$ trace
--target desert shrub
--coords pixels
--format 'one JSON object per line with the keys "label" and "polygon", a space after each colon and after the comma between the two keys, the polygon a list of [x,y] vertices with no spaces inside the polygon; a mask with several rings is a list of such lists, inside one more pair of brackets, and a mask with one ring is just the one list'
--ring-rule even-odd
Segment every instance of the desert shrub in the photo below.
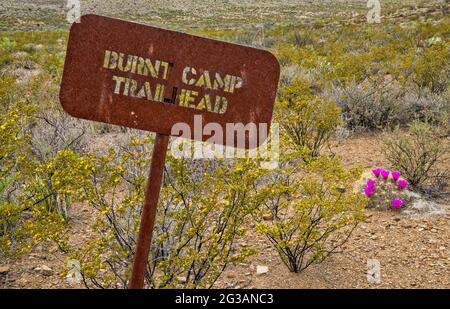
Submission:
{"label": "desert shrub", "polygon": [[[66,220],[70,219],[70,208],[73,203],[71,188],[67,182],[70,178],[79,180],[82,175],[77,175],[85,167],[81,156],[84,152],[86,145],[86,123],[73,118],[63,111],[58,102],[58,96],[59,88],[52,77],[44,72],[34,78],[26,85],[27,91],[26,100],[38,107],[30,125],[28,146],[30,150],[27,165],[21,169],[26,184],[20,190],[27,193],[29,198],[49,211],[58,213]],[[68,180],[61,181],[65,174]],[[61,184],[68,186],[65,191]]]}
{"label": "desert shrub", "polygon": [[35,106],[28,105],[23,102],[15,102],[4,106],[0,106],[2,116],[0,120],[0,175],[2,178],[8,176],[13,171],[14,167],[20,159],[20,157],[26,154],[26,147],[29,140],[29,136],[26,132],[31,118],[35,110]]}
{"label": "desert shrub", "polygon": [[49,212],[41,206],[33,205],[33,207],[29,207],[24,204],[22,204],[4,202],[0,204],[0,257],[4,258],[9,257],[16,257],[28,252],[35,246],[44,242],[48,244],[46,247],[49,251],[66,250],[67,244],[64,234],[66,228],[66,224],[63,218],[56,213]]}
{"label": "desert shrub", "polygon": [[341,122],[340,117],[340,110],[333,101],[314,94],[312,85],[307,80],[303,79],[294,81],[290,86],[284,89],[277,103],[276,118],[280,125],[281,131],[293,145],[299,149],[305,148],[310,151],[311,156],[318,156],[321,150],[328,142],[331,137],[335,134],[337,127]]}
{"label": "desert shrub", "polygon": [[445,91],[449,86],[449,71],[450,52],[448,44],[445,44],[442,40],[438,40],[431,38],[428,44],[430,44],[423,52],[421,56],[416,62],[414,68],[413,80],[419,87],[423,88],[428,87],[432,92],[439,93]]}
{"label": "desert shrub", "polygon": [[36,176],[30,143],[31,139],[30,130],[36,111],[36,106],[17,99],[16,85],[11,78],[3,77],[0,81],[0,214],[0,257],[13,256],[27,252],[35,245],[43,241],[51,240],[60,247],[64,247],[64,241],[62,235],[65,225],[64,219],[58,213],[49,211],[41,203],[36,203],[25,188],[34,184],[38,184],[44,180]]}
{"label": "desert shrub", "polygon": [[49,160],[41,162],[39,161],[29,161],[21,168],[21,174],[24,179],[24,183],[21,188],[22,194],[26,196],[25,204],[34,206],[39,205],[49,212],[58,214],[65,220],[70,219],[70,208],[75,200],[76,202],[82,194],[81,188],[83,184],[89,180],[90,173],[95,168],[88,157],[84,157],[74,151],[61,149]]}
{"label": "desert shrub", "polygon": [[[265,235],[277,251],[284,264],[293,272],[301,272],[312,264],[321,262],[331,254],[339,251],[342,245],[346,242],[359,221],[364,218],[365,199],[363,195],[353,190],[354,181],[359,178],[361,170],[345,170],[337,159],[331,159],[325,156],[321,156],[301,165],[301,170],[287,188],[283,186],[273,186],[269,183],[269,188],[262,186],[258,191],[256,200],[263,201],[269,201],[281,194],[282,198],[270,203],[270,207],[277,209],[276,214],[270,221],[261,220],[257,225],[258,230]],[[260,212],[267,212],[267,207],[260,207]],[[262,218],[261,214],[257,218]]]}
{"label": "desert shrub", "polygon": [[4,65],[5,65],[9,64],[12,60],[11,53],[11,51],[15,49],[16,46],[14,41],[12,41],[7,37],[2,37],[0,40],[0,68]]}
{"label": "desert shrub", "polygon": [[427,88],[417,91],[407,91],[399,104],[403,104],[408,110],[408,112],[411,116],[410,122],[416,120],[425,121],[433,125],[445,127],[449,123],[450,111],[450,90],[442,93],[433,93]]}
{"label": "desert shrub", "polygon": [[416,188],[423,188],[427,181],[434,179],[435,180],[441,179],[445,176],[438,171],[437,166],[445,160],[449,149],[442,135],[442,129],[432,126],[428,122],[414,121],[406,132],[403,132],[398,128],[385,136],[383,150],[386,158],[390,163],[393,168],[401,172],[404,177]]}
{"label": "desert shrub", "polygon": [[408,123],[411,117],[410,112],[407,107],[399,102],[399,98],[401,94],[397,91],[389,88],[385,89],[379,88],[369,83],[362,83],[364,84],[351,85],[344,87],[335,87],[330,95],[336,100],[337,104],[342,109],[342,118],[347,128],[353,131],[359,131],[381,129],[388,127],[393,127],[396,125]]}
{"label": "desert shrub", "polygon": [[295,31],[293,35],[293,41],[296,46],[301,46],[310,45],[313,43],[313,39],[310,37],[310,33],[309,32],[305,33],[301,33],[297,31]]}
{"label": "desert shrub", "polygon": [[360,83],[364,81],[370,74],[370,55],[363,53],[348,52],[342,55],[339,60],[336,64],[336,68],[332,76],[336,78],[336,80],[345,85],[356,83]]}
{"label": "desert shrub", "polygon": [[0,48],[1,48],[7,52],[11,52],[15,50],[16,46],[17,45],[15,41],[7,37],[3,37],[0,42]]}
{"label": "desert shrub", "polygon": [[290,66],[285,66],[281,67],[280,78],[280,83],[282,87],[284,87],[289,86],[291,82],[298,78],[301,74],[301,69],[296,65],[288,65]]}
{"label": "desert shrub", "polygon": [[427,88],[418,89],[410,85],[402,86],[392,81],[382,81],[377,85],[370,83],[356,84],[343,87],[333,87],[326,91],[326,96],[334,99],[342,110],[342,118],[345,125],[349,130],[358,132],[359,131],[373,130],[392,129],[398,126],[406,126],[415,120],[427,121],[436,125],[445,125],[448,121],[448,116],[450,115],[449,92],[433,93]]}
{"label": "desert shrub", "polygon": [[[244,160],[232,165],[223,163],[216,164],[212,161],[195,164],[189,160],[175,158],[168,155],[151,250],[145,277],[146,286],[150,288],[193,287],[211,287],[229,263],[241,261],[253,251],[249,249],[236,250],[235,239],[239,236],[243,236],[246,230],[244,223],[251,210],[251,193],[258,169],[250,161]],[[151,137],[141,139],[133,138],[128,146],[119,150],[111,150],[107,156],[92,159],[96,167],[92,172],[90,184],[83,186],[85,200],[98,211],[99,217],[93,228],[96,234],[92,240],[79,250],[74,250],[69,257],[80,260],[82,274],[85,285],[89,287],[127,287],[129,281],[144,194],[148,164],[151,154],[148,146],[151,142]]]}

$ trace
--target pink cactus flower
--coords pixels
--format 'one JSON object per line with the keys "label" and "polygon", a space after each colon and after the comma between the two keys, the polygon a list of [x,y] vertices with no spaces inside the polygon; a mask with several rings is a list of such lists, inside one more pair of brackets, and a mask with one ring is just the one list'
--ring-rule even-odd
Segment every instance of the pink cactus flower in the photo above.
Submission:
{"label": "pink cactus flower", "polygon": [[394,180],[396,181],[400,178],[401,174],[400,172],[396,171],[392,171],[391,174]]}
{"label": "pink cactus flower", "polygon": [[368,197],[372,196],[374,193],[375,192],[373,187],[365,187],[364,192],[364,194]]}
{"label": "pink cactus flower", "polygon": [[379,177],[382,170],[380,167],[376,167],[376,168],[372,170],[372,173],[375,175],[373,176]]}
{"label": "pink cactus flower", "polygon": [[390,171],[386,170],[382,170],[381,173],[381,175],[383,179],[387,179],[389,177]]}
{"label": "pink cactus flower", "polygon": [[399,186],[402,190],[403,189],[407,188],[409,184],[407,180],[403,179],[402,179],[397,182],[398,188]]}
{"label": "pink cactus flower", "polygon": [[377,183],[376,180],[370,179],[367,181],[367,187],[372,188],[374,188],[375,187]]}
{"label": "pink cactus flower", "polygon": [[398,198],[393,198],[391,202],[391,206],[396,209],[400,209],[403,205],[403,201],[402,200]]}

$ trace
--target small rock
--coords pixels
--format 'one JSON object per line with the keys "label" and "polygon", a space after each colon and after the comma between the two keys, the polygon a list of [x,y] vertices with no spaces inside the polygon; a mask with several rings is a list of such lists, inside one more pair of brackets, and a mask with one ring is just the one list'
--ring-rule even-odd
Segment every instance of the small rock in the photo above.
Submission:
{"label": "small rock", "polygon": [[237,276],[233,273],[229,273],[225,276],[229,279],[232,279],[236,277]]}
{"label": "small rock", "polygon": [[10,271],[10,267],[8,266],[0,266],[0,274],[6,274]]}
{"label": "small rock", "polygon": [[49,267],[45,265],[40,266],[42,267],[37,267],[34,269],[35,271],[40,273],[45,276],[51,276],[53,274],[53,270]]}
{"label": "small rock", "polygon": [[182,276],[181,276],[177,278],[179,284],[185,284],[187,282],[186,277]]}
{"label": "small rock", "polygon": [[235,284],[233,283],[225,283],[225,284],[224,288],[227,289],[231,289],[235,288]]}
{"label": "small rock", "polygon": [[273,218],[272,214],[265,214],[264,213],[263,218],[265,221],[269,221],[273,220]]}
{"label": "small rock", "polygon": [[264,266],[258,265],[256,269],[257,276],[258,275],[260,275],[265,274],[269,272],[269,270],[268,266]]}
{"label": "small rock", "polygon": [[21,286],[26,286],[28,284],[28,280],[24,278],[19,278],[21,279],[17,280],[17,283]]}

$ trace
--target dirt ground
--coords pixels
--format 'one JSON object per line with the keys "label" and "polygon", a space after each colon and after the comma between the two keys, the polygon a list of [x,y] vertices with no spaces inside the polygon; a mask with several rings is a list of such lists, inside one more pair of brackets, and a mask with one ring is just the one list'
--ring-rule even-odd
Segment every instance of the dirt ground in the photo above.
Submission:
{"label": "dirt ground", "polygon": [[[450,256],[449,252],[450,226],[450,203],[444,199],[436,201],[447,213],[436,216],[426,213],[412,217],[405,213],[386,211],[366,210],[368,219],[358,226],[345,246],[343,252],[332,256],[319,265],[312,266],[300,274],[290,273],[266,239],[260,236],[253,230],[243,239],[238,241],[239,246],[252,246],[259,249],[259,253],[249,258],[246,263],[228,267],[217,283],[216,288],[450,288]],[[36,248],[31,254],[13,262],[0,262],[0,288],[77,288],[83,285],[72,285],[58,273],[64,268],[65,257],[62,253],[46,254],[42,248]],[[366,134],[335,142],[330,151],[342,157],[347,166],[357,164],[367,168],[385,164],[379,145],[378,136],[371,134]],[[95,213],[84,204],[73,206],[73,218],[69,232],[71,244],[82,244],[91,234],[90,229]],[[377,283],[370,283],[367,277],[368,259],[377,259],[380,264],[381,281]],[[267,274],[257,275],[256,270],[257,265],[267,266],[269,270]],[[46,265],[50,270],[43,271]],[[7,269],[1,273],[2,267]]]}

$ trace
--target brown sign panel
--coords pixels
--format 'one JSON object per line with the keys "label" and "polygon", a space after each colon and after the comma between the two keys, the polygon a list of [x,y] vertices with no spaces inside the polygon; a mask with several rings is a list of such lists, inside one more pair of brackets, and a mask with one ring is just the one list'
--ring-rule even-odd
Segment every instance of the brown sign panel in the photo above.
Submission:
{"label": "brown sign panel", "polygon": [[[75,117],[150,131],[168,135],[176,135],[181,133],[172,133],[172,127],[178,123],[184,123],[194,129],[194,115],[202,115],[202,126],[211,123],[217,123],[225,130],[226,124],[266,124],[270,126],[279,76],[279,65],[275,57],[267,51],[157,28],[94,15],[81,16],[81,21],[71,27],[60,95],[61,104],[68,113]],[[192,131],[192,138],[206,141],[210,136],[204,134],[200,137]],[[266,136],[260,136],[259,143],[265,140]],[[223,133],[224,140],[220,144],[227,144]]]}

